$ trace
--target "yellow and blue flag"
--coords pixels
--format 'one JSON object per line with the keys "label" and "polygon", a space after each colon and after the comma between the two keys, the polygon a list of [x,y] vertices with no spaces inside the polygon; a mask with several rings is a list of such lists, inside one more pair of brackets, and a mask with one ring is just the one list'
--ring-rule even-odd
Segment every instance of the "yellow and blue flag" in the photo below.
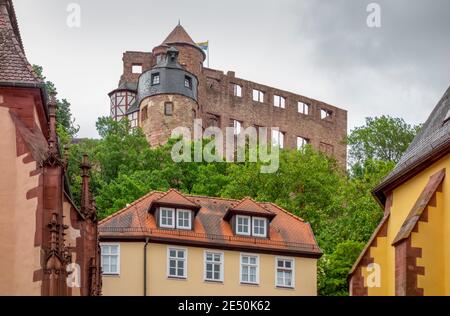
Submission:
{"label": "yellow and blue flag", "polygon": [[203,42],[197,43],[197,47],[198,46],[203,50],[207,51],[209,47],[209,41],[205,41],[207,42]]}

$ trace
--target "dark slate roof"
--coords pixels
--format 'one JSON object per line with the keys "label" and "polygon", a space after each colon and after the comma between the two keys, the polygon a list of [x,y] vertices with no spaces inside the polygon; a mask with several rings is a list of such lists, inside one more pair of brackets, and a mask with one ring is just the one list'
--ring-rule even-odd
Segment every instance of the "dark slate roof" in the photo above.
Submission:
{"label": "dark slate roof", "polygon": [[42,84],[42,80],[35,74],[26,58],[19,30],[13,5],[11,0],[0,0],[0,82],[4,83],[19,84],[35,84],[37,85]]}
{"label": "dark slate roof", "polygon": [[139,102],[136,100],[128,109],[126,113],[128,115],[137,111],[139,111]]}
{"label": "dark slate roof", "polygon": [[122,82],[121,84],[120,82],[118,89],[129,90],[136,91],[138,86],[137,82]]}
{"label": "dark slate roof", "polygon": [[431,157],[437,153],[443,151],[450,152],[450,121],[447,120],[450,109],[450,86],[433,111],[421,130],[411,144],[394,169],[374,191],[375,195],[383,202],[384,196],[383,190],[394,181],[405,176],[413,169],[424,163]]}

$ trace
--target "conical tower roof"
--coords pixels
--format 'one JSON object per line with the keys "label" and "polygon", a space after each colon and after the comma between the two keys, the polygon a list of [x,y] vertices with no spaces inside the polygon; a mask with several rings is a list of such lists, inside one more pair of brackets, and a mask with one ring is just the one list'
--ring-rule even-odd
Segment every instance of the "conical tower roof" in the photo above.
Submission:
{"label": "conical tower roof", "polygon": [[164,45],[168,45],[178,43],[190,44],[191,45],[197,46],[193,40],[183,27],[181,24],[178,24],[163,42],[162,44]]}

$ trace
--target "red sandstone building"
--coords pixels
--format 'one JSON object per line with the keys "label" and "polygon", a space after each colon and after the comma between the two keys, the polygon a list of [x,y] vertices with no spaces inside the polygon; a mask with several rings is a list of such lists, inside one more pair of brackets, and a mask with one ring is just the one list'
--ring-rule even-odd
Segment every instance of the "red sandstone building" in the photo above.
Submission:
{"label": "red sandstone building", "polygon": [[222,71],[204,67],[205,53],[192,39],[181,25],[178,25],[160,45],[154,48],[152,52],[125,52],[123,56],[124,69],[117,89],[108,94],[111,100],[111,117],[117,120],[128,117],[132,127],[141,127],[146,135],[150,145],[155,146],[166,143],[173,129],[180,126],[192,128],[195,119],[202,119],[204,129],[213,126],[223,129],[230,126],[234,127],[237,133],[248,127],[265,127],[269,129],[278,127],[280,131],[270,130],[268,137],[285,148],[299,148],[308,143],[318,150],[336,158],[341,165],[345,166],[347,153],[346,146],[343,142],[347,132],[347,112],[329,104],[293,93],[238,78],[230,71],[226,74]]}
{"label": "red sandstone building", "polygon": [[72,201],[71,195],[66,176],[67,164],[61,156],[56,129],[56,101],[54,96],[48,98],[44,84],[33,71],[26,58],[12,2],[11,0],[0,0],[0,192],[0,295],[42,295],[46,296],[63,295],[99,295],[101,291],[101,278],[96,211],[89,192],[89,166],[86,157],[81,166],[83,181],[81,208],[77,208]]}

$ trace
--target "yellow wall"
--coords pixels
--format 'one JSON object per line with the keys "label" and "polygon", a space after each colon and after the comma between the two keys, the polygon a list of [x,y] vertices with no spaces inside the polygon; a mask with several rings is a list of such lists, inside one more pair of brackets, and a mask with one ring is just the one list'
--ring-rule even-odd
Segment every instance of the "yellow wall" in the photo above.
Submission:
{"label": "yellow wall", "polygon": [[[306,258],[295,258],[295,289],[280,289],[275,286],[275,255],[260,254],[259,262],[260,276],[259,285],[240,285],[240,252],[232,251],[210,250],[224,253],[224,283],[218,283],[204,282],[204,251],[209,249],[173,246],[174,248],[187,248],[187,280],[176,280],[167,278],[167,250],[169,246],[161,244],[149,244],[147,251],[147,295],[154,296],[168,295],[193,296],[209,296],[213,295],[222,296],[228,295],[233,296],[256,296],[260,295],[271,296],[282,295],[313,296],[317,294],[316,268],[317,260]],[[120,243],[120,276],[103,276],[103,294],[107,296],[112,295],[135,295],[142,296],[144,291],[143,274],[143,255],[144,243],[122,243]]]}
{"label": "yellow wall", "polygon": [[[374,262],[381,266],[381,288],[368,288],[368,295],[395,295],[395,249],[391,244],[418,198],[428,182],[430,177],[442,169],[446,167],[446,175],[443,185],[443,193],[437,193],[437,208],[430,207],[428,214],[429,222],[425,223],[419,222],[419,233],[412,233],[412,246],[423,248],[422,258],[418,259],[417,264],[425,267],[425,276],[418,276],[418,287],[424,287],[424,295],[450,295],[450,234],[450,154],[395,189],[393,193],[393,203],[388,224],[388,237],[377,238],[377,247],[370,247],[370,255],[374,258]],[[367,271],[363,268],[363,275],[368,275]]]}

